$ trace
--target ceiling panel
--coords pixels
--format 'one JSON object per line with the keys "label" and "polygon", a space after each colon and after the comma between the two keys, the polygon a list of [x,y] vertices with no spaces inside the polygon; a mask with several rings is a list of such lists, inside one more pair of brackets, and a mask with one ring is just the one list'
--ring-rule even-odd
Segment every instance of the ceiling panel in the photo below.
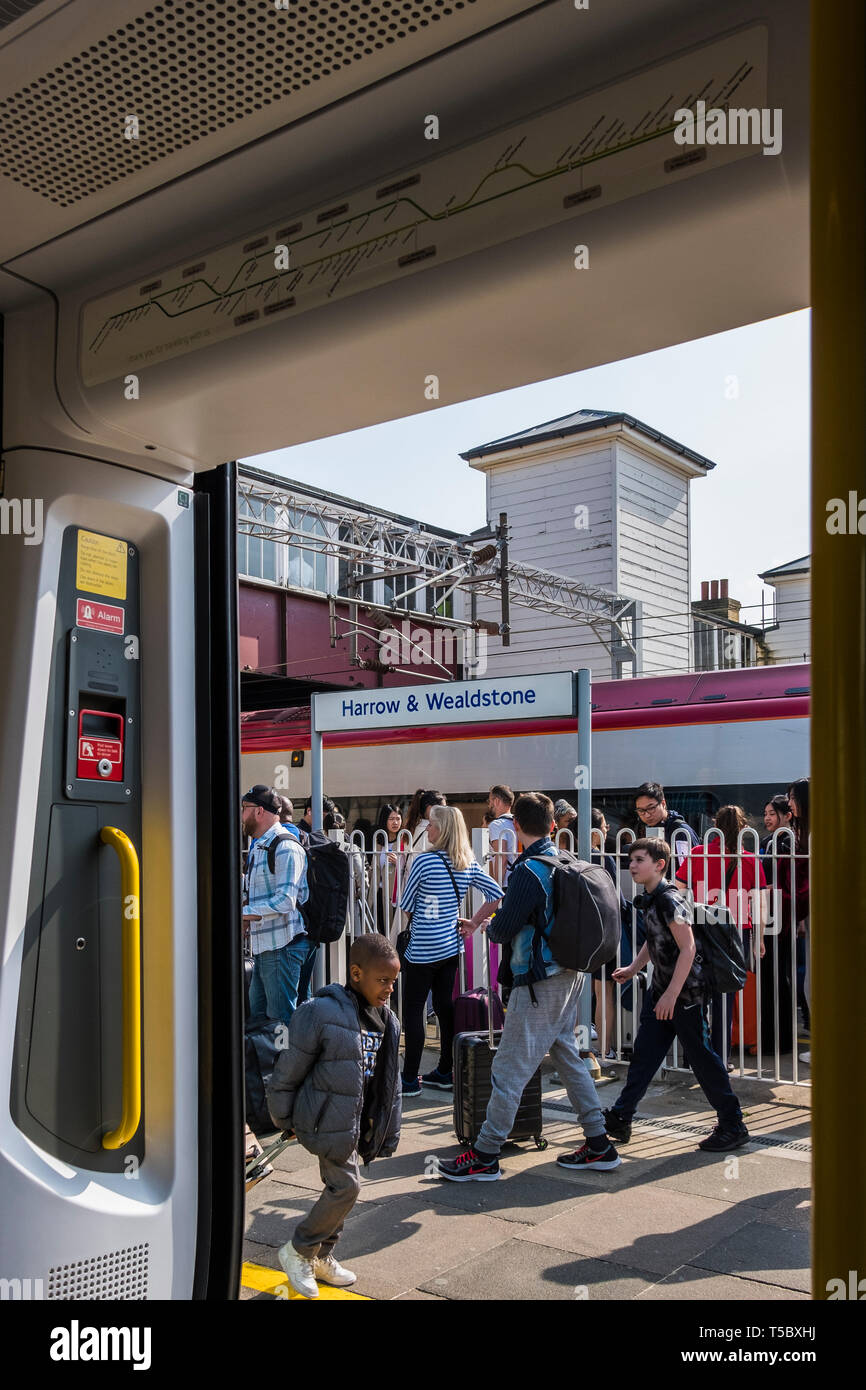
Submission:
{"label": "ceiling panel", "polygon": [[71,0],[52,8],[48,1],[0,30],[0,165],[6,214],[3,224],[2,259],[242,145],[297,120],[533,6],[524,0],[381,0],[371,5],[345,0],[165,0],[152,4],[122,0]]}

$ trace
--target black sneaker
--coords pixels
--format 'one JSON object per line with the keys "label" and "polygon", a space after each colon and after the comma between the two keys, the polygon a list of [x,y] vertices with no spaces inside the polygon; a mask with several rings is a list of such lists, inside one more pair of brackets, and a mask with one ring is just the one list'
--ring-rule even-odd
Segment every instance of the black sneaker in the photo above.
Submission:
{"label": "black sneaker", "polygon": [[737,1124],[717,1124],[710,1135],[698,1144],[698,1148],[705,1151],[718,1152],[726,1152],[732,1149],[741,1147],[750,1141],[750,1134],[742,1121]]}
{"label": "black sneaker", "polygon": [[618,1143],[625,1144],[630,1141],[632,1125],[630,1121],[619,1113],[613,1108],[603,1111],[606,1132],[610,1138]]}
{"label": "black sneaker", "polygon": [[423,1085],[437,1089],[444,1090],[453,1090],[453,1073],[443,1073],[437,1068],[421,1077],[421,1081]]}
{"label": "black sneaker", "polygon": [[568,1169],[598,1169],[604,1171],[612,1170],[621,1165],[622,1160],[613,1144],[608,1143],[606,1148],[597,1151],[593,1150],[587,1141],[580,1149],[570,1153],[559,1155],[556,1160],[558,1165]]}
{"label": "black sneaker", "polygon": [[401,1076],[401,1092],[403,1096],[417,1096],[422,1094],[421,1078],[408,1079]]}
{"label": "black sneaker", "polygon": [[449,1161],[438,1160],[438,1173],[440,1177],[453,1181],[462,1182],[473,1180],[488,1181],[498,1180],[502,1175],[498,1158],[481,1158],[471,1146],[453,1160]]}

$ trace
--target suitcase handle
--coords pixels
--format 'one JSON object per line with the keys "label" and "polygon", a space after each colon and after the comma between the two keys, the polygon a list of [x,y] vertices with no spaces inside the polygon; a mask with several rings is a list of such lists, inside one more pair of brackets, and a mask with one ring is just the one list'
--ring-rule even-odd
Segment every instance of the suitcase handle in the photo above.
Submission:
{"label": "suitcase handle", "polygon": [[482,961],[482,968],[486,973],[486,983],[488,1002],[488,1040],[491,1053],[495,1050],[494,1038],[492,998],[493,997],[491,971],[490,945],[485,923],[482,929],[484,941],[484,949]]}

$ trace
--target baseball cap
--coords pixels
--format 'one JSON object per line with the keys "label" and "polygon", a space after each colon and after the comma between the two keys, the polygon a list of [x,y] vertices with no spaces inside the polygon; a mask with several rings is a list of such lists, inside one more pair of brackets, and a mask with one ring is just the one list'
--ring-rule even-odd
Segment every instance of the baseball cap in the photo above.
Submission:
{"label": "baseball cap", "polygon": [[242,796],[242,802],[259,806],[272,813],[279,815],[282,809],[281,799],[273,789],[264,784],[256,784]]}

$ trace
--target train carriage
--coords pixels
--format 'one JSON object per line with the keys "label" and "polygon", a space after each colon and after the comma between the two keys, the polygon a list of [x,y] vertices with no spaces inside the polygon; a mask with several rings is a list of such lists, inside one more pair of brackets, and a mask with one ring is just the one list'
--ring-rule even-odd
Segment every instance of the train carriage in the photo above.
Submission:
{"label": "train carriage", "polygon": [[[809,770],[809,664],[798,664],[610,681],[593,686],[592,765],[593,802],[603,808],[613,829],[630,820],[634,788],[646,779],[662,780],[672,803],[703,831],[719,804],[742,804],[752,819],[759,818],[767,799]],[[438,787],[477,824],[489,785],[504,780],[516,789],[542,789],[555,796],[573,797],[576,779],[576,719],[568,717],[529,720],[517,717],[497,721],[331,733],[324,736],[326,792],[338,802],[351,822],[374,821],[379,802],[404,800],[418,785]],[[310,710],[302,707],[243,714],[241,739],[244,782],[276,784],[297,802],[310,792]]]}

